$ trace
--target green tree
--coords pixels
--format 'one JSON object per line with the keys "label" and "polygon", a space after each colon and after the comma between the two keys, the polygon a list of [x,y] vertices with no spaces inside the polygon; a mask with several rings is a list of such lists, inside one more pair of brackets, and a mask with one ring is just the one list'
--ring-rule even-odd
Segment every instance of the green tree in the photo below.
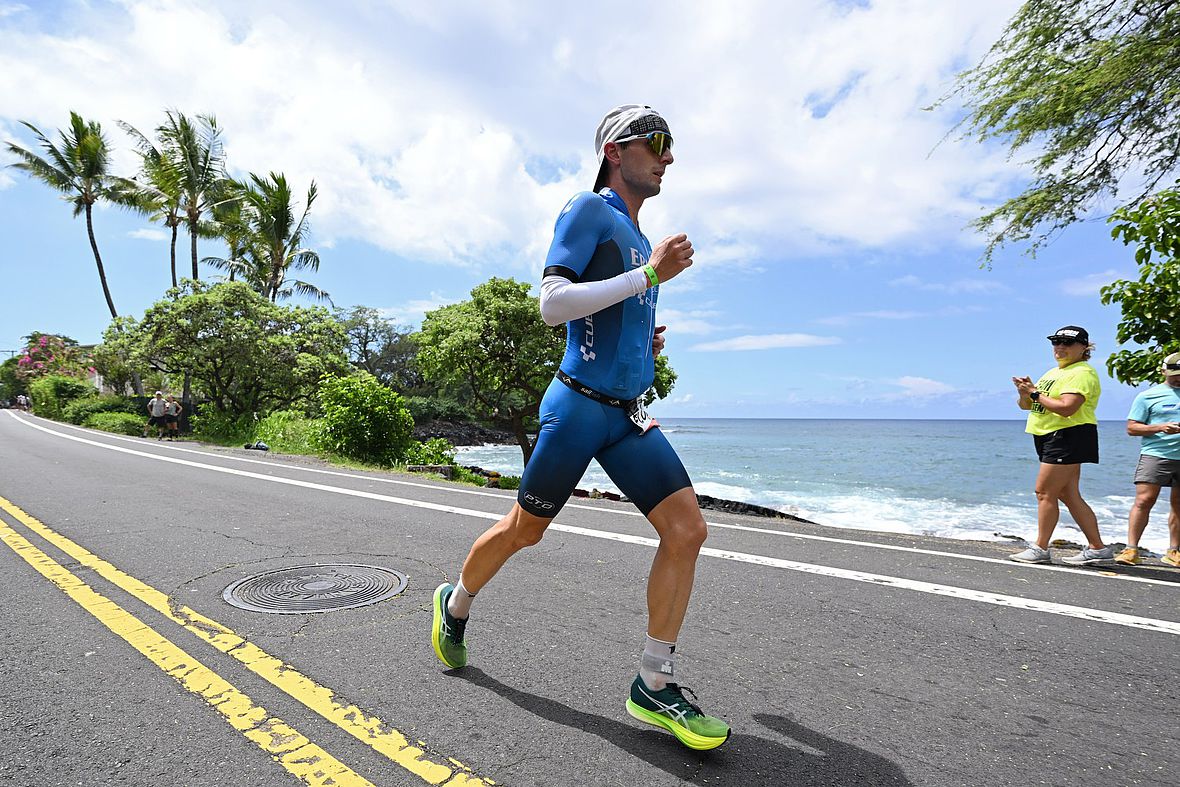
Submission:
{"label": "green tree", "polygon": [[345,353],[346,337],[338,322],[323,307],[288,307],[275,305],[241,282],[209,284],[188,280],[148,309],[139,323],[114,325],[104,334],[104,344],[134,367],[150,367],[170,375],[187,373],[217,411],[234,415],[260,413],[308,404],[323,374],[345,374],[349,368]]}
{"label": "green tree", "polygon": [[537,416],[541,399],[559,364],[564,350],[564,327],[550,328],[542,320],[537,299],[529,295],[529,285],[510,279],[493,278],[471,290],[471,300],[442,307],[426,314],[421,330],[416,338],[419,348],[418,363],[428,379],[444,384],[468,386],[474,417],[510,424],[527,463],[533,448],[525,429],[526,420]]}
{"label": "green tree", "polygon": [[179,111],[169,109],[164,123],[156,129],[161,145],[160,150],[176,180],[180,196],[179,208],[189,231],[192,272],[192,279],[199,280],[197,238],[205,232],[202,223],[224,197],[225,156],[220,129],[213,115],[197,115],[195,122]]}
{"label": "green tree", "polygon": [[1107,364],[1110,374],[1121,382],[1134,385],[1147,381],[1159,381],[1162,359],[1170,353],[1180,351],[1180,337],[1175,330],[1180,323],[1180,271],[1180,189],[1172,188],[1158,193],[1135,206],[1121,209],[1112,216],[1111,221],[1116,223],[1111,235],[1127,245],[1137,244],[1135,255],[1140,274],[1138,280],[1119,280],[1101,289],[1101,300],[1105,304],[1119,303],[1122,315],[1116,335],[1119,344],[1133,343],[1141,347],[1135,350],[1120,349],[1109,357]]}
{"label": "green tree", "polygon": [[7,149],[19,159],[12,166],[62,193],[65,199],[73,205],[73,216],[84,215],[89,239],[104,296],[112,318],[118,317],[93,229],[93,206],[101,200],[120,205],[128,205],[128,182],[111,174],[109,170],[110,149],[99,122],[85,121],[78,113],[71,112],[69,129],[59,132],[59,145],[53,142],[36,127],[27,122],[21,121],[35,136],[46,157],[42,157],[12,142],[6,143]]}
{"label": "green tree", "polygon": [[1029,0],[1020,9],[981,63],[959,76],[955,88],[941,103],[960,96],[969,112],[959,126],[969,138],[1005,140],[1013,154],[1026,149],[1035,150],[1031,162],[1035,176],[1025,190],[972,223],[988,237],[986,260],[1002,244],[1035,238],[1029,250],[1032,254],[1056,233],[1085,215],[1103,195],[1118,196],[1120,184],[1132,183],[1139,193],[1130,205],[1151,193],[1162,178],[1175,171],[1180,155],[1180,6],[1172,0]]}
{"label": "green tree", "polygon": [[397,326],[371,307],[357,306],[349,310],[338,309],[335,314],[347,333],[349,341],[349,356],[354,366],[371,374],[383,384],[401,393],[420,395],[426,393],[427,382],[415,363],[418,351],[411,331]]}
{"label": "green tree", "polygon": [[162,141],[160,147],[136,128],[120,120],[117,124],[132,137],[141,160],[140,175],[135,181],[138,187],[135,193],[135,200],[140,209],[152,220],[163,224],[170,232],[170,267],[172,288],[178,286],[176,251],[179,227],[183,219],[181,208],[182,197],[181,172],[173,157],[169,157],[164,151]]}
{"label": "green tree", "polygon": [[26,380],[17,374],[18,368],[18,359],[15,355],[0,363],[0,399],[14,401],[17,395],[28,393]]}
{"label": "green tree", "polygon": [[206,258],[206,262],[237,275],[272,302],[298,294],[318,300],[329,300],[329,294],[306,282],[288,277],[291,272],[303,270],[319,271],[320,257],[316,251],[302,246],[309,231],[308,217],[318,191],[313,181],[309,188],[300,214],[291,188],[283,174],[271,172],[266,178],[251,173],[248,181],[232,184],[232,194],[226,198],[241,207],[236,216],[229,211],[223,212],[231,253],[230,258]]}

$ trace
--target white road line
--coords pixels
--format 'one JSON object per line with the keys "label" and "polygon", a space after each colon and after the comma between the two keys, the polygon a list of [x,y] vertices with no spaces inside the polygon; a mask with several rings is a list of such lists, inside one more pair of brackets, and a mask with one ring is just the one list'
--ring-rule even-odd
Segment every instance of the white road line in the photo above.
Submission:
{"label": "white road line", "polygon": [[[1054,565],[1018,563],[1006,559],[834,537],[708,521],[710,527],[797,539],[892,551],[1001,565],[1014,570],[1066,572],[1074,576],[1158,585],[1180,590],[1180,583],[1144,577],[1136,577]],[[494,498],[503,501],[513,501],[515,496],[483,491],[379,477],[286,464],[230,455],[223,455],[166,444],[159,444],[154,447],[187,454],[289,470],[468,495]],[[569,502],[565,507],[602,513],[604,508]],[[105,434],[102,437],[142,445],[141,439]],[[41,427],[10,413],[20,422],[63,437],[68,435]],[[637,511],[611,510],[612,514],[644,518],[643,514]],[[90,434],[94,432],[74,425],[55,423],[55,425]]]}
{"label": "white road line", "polygon": [[[705,556],[920,592],[1013,608],[1059,615],[1164,633],[1180,635],[1180,623],[1099,610],[895,577],[873,574],[706,547],[700,552]],[[501,518],[500,514],[455,507],[320,484],[196,462],[108,444],[76,436],[60,433],[18,418],[23,423],[35,429],[66,439],[110,450],[160,461],[265,481],[495,521]],[[549,529],[577,535],[651,547],[659,546],[656,539],[559,524],[554,522]]]}

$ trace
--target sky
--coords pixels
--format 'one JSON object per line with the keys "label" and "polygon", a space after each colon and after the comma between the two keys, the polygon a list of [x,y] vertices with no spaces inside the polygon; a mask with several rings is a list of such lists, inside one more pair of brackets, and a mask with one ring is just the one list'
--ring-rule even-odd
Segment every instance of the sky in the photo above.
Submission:
{"label": "sky", "polygon": [[[995,41],[1019,2],[961,0],[761,0],[555,3],[536,0],[429,3],[389,0],[342,2],[0,0],[0,140],[36,146],[23,120],[54,137],[73,111],[101,123],[114,150],[112,170],[131,177],[138,167],[133,147],[117,120],[150,133],[169,110],[215,115],[223,130],[230,174],[284,172],[300,196],[317,184],[308,245],[320,252],[321,270],[306,276],[340,307],[370,306],[406,328],[416,328],[427,310],[468,299],[471,289],[494,275],[538,284],[556,216],[571,195],[594,185],[594,129],[609,107],[623,103],[648,103],[666,116],[676,143],[661,194],[643,205],[639,225],[652,242],[685,231],[696,248],[693,267],[661,288],[657,321],[667,325],[667,355],[679,377],[672,396],[651,408],[663,417],[1019,418],[1011,376],[1038,376],[1054,364],[1046,336],[1067,323],[1089,329],[1103,386],[1099,418],[1123,420],[1136,390],[1108,378],[1104,359],[1115,350],[1119,308],[1099,303],[1099,286],[1136,275],[1132,250],[1111,239],[1105,203],[1030,259],[1024,247],[1003,248],[984,266],[984,240],[968,224],[1029,182],[1028,155],[960,138],[952,131],[963,110],[952,101],[928,110]],[[0,360],[35,330],[97,343],[110,320],[83,222],[55,192],[6,165],[16,159],[0,151]],[[95,232],[119,314],[138,316],[170,286],[165,228],[110,206],[95,211]],[[201,241],[199,256],[224,254],[215,241]]]}

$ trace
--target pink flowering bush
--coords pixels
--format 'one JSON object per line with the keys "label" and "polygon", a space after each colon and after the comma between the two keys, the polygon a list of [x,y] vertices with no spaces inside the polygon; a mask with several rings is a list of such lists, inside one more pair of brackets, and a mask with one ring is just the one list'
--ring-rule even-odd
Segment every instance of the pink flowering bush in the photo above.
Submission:
{"label": "pink flowering bush", "polygon": [[17,376],[27,381],[50,375],[62,375],[84,379],[95,370],[90,356],[71,338],[48,334],[34,333],[28,337],[28,343],[18,358],[16,372]]}

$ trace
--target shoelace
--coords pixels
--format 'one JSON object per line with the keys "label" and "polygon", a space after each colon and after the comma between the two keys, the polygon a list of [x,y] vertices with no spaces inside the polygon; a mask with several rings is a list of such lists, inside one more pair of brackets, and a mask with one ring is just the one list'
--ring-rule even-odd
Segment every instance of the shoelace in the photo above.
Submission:
{"label": "shoelace", "polygon": [[688,692],[694,700],[697,699],[695,692],[688,687],[673,683],[669,683],[666,688],[670,690],[678,697],[678,704],[682,703],[693,711],[698,715],[703,716],[704,714],[700,707],[686,698],[683,692]]}
{"label": "shoelace", "polygon": [[448,638],[455,644],[461,644],[464,638],[467,619],[459,619],[451,617],[449,611],[444,617],[444,626]]}

